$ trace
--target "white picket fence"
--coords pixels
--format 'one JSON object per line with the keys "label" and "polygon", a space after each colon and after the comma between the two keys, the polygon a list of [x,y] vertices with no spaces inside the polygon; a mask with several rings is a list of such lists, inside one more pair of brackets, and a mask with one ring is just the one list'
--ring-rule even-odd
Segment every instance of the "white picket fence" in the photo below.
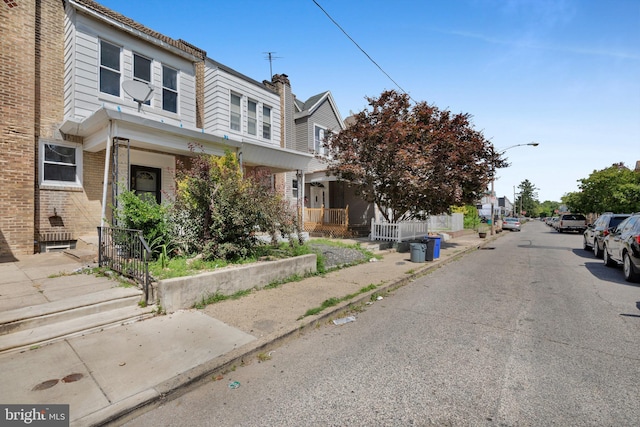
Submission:
{"label": "white picket fence", "polygon": [[382,222],[377,222],[372,218],[371,227],[370,240],[373,241],[379,240],[401,242],[411,240],[420,239],[428,235],[429,229],[433,232],[438,231],[446,232],[447,231],[458,231],[463,229],[463,213],[450,215],[432,216],[425,221],[403,221],[396,223]]}

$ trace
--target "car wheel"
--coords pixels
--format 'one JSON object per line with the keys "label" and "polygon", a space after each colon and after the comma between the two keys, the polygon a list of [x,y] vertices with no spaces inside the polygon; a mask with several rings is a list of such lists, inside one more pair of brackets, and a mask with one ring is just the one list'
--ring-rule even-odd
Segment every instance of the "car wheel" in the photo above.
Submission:
{"label": "car wheel", "polygon": [[593,249],[594,255],[596,258],[602,258],[603,256],[603,252],[600,248],[598,244],[597,240],[594,239],[593,245]]}
{"label": "car wheel", "polygon": [[614,260],[610,258],[609,254],[608,253],[608,249],[606,245],[604,245],[603,250],[603,257],[605,265],[609,267],[613,267],[617,265],[616,264]]}
{"label": "car wheel", "polygon": [[589,244],[586,236],[584,236],[583,239],[583,249],[586,251],[590,251],[592,248]]}
{"label": "car wheel", "polygon": [[640,281],[640,273],[635,271],[631,261],[630,255],[626,252],[623,259],[623,271],[625,280],[631,282],[636,282]]}
{"label": "car wheel", "polygon": [[563,230],[558,228],[557,231],[558,233],[562,233],[563,231]]}

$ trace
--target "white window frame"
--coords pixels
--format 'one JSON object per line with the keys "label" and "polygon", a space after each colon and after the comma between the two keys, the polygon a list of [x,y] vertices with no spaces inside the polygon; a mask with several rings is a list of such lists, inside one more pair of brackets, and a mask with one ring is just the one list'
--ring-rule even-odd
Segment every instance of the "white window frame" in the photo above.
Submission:
{"label": "white window frame", "polygon": [[[122,69],[122,47],[118,45],[102,39],[99,39],[99,47],[100,49],[98,63],[99,68],[98,73],[98,89],[100,93],[106,94],[112,96],[121,97]],[[118,48],[119,52],[118,65],[119,69],[115,69],[108,66],[102,64],[103,60],[102,55],[103,54],[102,50],[103,43],[109,45],[113,47]],[[102,87],[101,80],[103,70],[108,73],[113,73],[119,75],[119,80],[117,88],[117,94],[110,93],[108,92],[104,92]]]}
{"label": "white window frame", "polygon": [[[169,113],[178,114],[179,112],[180,99],[179,98],[180,74],[178,70],[169,66],[165,64],[162,64],[162,110]],[[165,74],[165,69],[175,72],[176,81],[176,85],[175,89],[165,86],[164,78]],[[165,108],[165,91],[175,93],[176,98],[175,105],[175,111],[170,110]]]}
{"label": "white window frame", "polygon": [[[313,150],[314,154],[325,156],[326,154],[326,148],[324,145],[324,140],[328,135],[329,130],[325,127],[318,125],[314,123],[314,132],[313,136],[314,140]],[[316,131],[320,131],[318,136]]]}
{"label": "white window frame", "polygon": [[[272,125],[271,121],[273,108],[263,104],[262,109],[262,138],[268,140],[272,140]],[[265,120],[265,117],[268,117],[268,120]],[[265,113],[268,111],[268,114]]]}
{"label": "white window frame", "polygon": [[[258,110],[259,102],[252,99],[247,99],[247,133],[253,136],[257,136],[258,118]],[[252,112],[251,106],[253,105],[255,108]]]}
{"label": "white window frame", "polygon": [[[236,132],[242,132],[242,107],[243,99],[242,95],[234,92],[230,92],[229,103],[229,129]],[[233,102],[234,98],[238,99],[237,111],[234,111],[235,104]],[[233,126],[237,124],[237,129]]]}
{"label": "white window frame", "polygon": [[[83,153],[81,144],[63,141],[40,140],[39,145],[39,168],[40,186],[56,187],[68,187],[81,188],[83,184],[82,175],[83,177]],[[56,164],[56,163],[45,160],[45,146],[48,145],[66,147],[75,149],[75,181],[45,180],[45,176],[44,172],[45,168],[45,164]]]}
{"label": "white window frame", "polygon": [[[153,77],[153,60],[147,56],[143,55],[133,52],[133,57],[132,61],[133,67],[133,80],[142,82],[147,83],[151,85]],[[149,80],[146,80],[140,77],[136,76],[136,56],[143,59],[149,61]],[[150,105],[150,99],[143,103],[146,105]]]}

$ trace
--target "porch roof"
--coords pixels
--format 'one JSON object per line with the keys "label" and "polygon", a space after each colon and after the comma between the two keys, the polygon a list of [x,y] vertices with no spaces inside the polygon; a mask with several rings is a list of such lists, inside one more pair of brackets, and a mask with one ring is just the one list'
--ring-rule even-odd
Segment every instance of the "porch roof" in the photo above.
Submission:
{"label": "porch roof", "polygon": [[[306,169],[309,162],[314,158],[312,154],[304,153],[274,145],[257,143],[252,141],[231,139],[207,133],[203,129],[187,128],[128,112],[103,107],[84,119],[69,118],[63,121],[60,130],[64,134],[82,137],[84,151],[95,152],[105,149],[109,136],[130,140],[131,147],[143,148],[172,154],[191,155],[190,145],[199,144],[205,153],[219,156],[224,154],[225,150],[229,150],[241,156],[243,164],[250,166],[265,166],[271,168],[274,173]],[[109,123],[113,125],[109,135]]]}

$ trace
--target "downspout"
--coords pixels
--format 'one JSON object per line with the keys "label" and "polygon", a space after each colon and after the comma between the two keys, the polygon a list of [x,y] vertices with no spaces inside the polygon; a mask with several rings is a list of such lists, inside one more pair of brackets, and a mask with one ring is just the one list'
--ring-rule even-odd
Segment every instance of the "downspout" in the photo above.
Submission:
{"label": "downspout", "polygon": [[107,134],[107,139],[104,170],[103,183],[102,205],[101,220],[101,227],[105,227],[106,211],[107,199],[109,176],[109,166],[111,158],[112,136],[112,120],[109,120]]}

